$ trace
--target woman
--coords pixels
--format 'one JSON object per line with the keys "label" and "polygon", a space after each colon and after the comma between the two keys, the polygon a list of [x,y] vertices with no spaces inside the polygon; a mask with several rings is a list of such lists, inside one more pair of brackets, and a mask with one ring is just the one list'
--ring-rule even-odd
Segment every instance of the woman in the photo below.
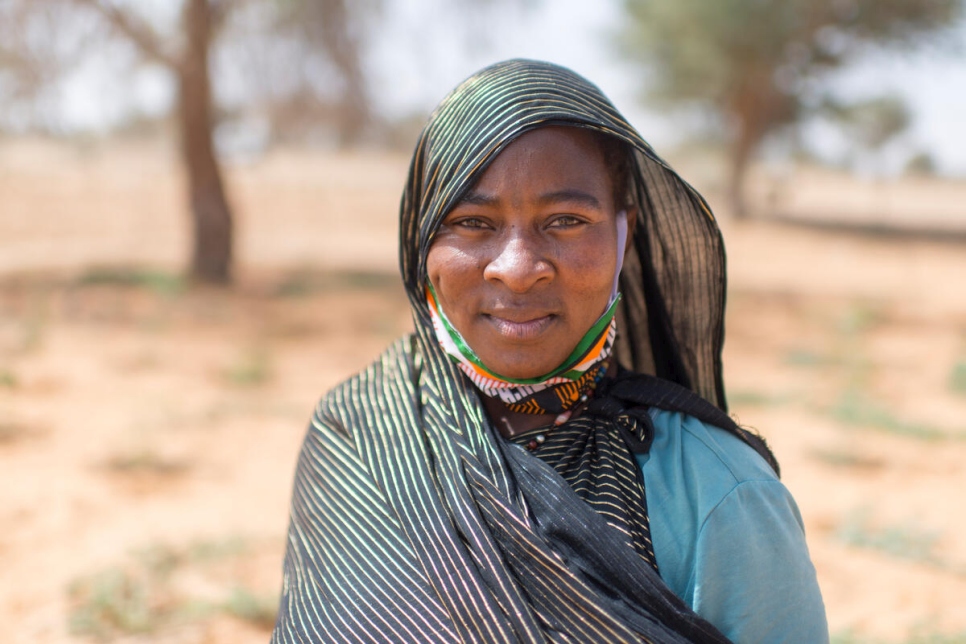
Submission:
{"label": "woman", "polygon": [[569,70],[545,63],[515,60],[485,68],[455,89],[433,113],[416,147],[401,207],[400,262],[415,321],[415,333],[398,341],[368,369],[330,392],[318,406],[303,447],[295,480],[281,607],[273,641],[528,642],[722,642],[827,641],[824,611],[794,501],[777,479],[777,465],[761,439],[739,428],[726,414],[720,360],[723,339],[724,257],[719,232],[705,201],[664,164],[595,87]]}

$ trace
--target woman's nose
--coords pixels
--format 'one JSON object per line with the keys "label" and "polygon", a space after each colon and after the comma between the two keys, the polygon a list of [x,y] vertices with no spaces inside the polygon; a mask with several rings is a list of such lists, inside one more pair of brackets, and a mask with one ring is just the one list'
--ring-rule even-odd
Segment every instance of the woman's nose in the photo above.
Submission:
{"label": "woman's nose", "polygon": [[498,242],[495,253],[484,268],[484,279],[499,281],[512,291],[521,293],[526,291],[541,281],[552,279],[553,266],[543,247],[543,243],[533,235],[517,231],[509,233]]}

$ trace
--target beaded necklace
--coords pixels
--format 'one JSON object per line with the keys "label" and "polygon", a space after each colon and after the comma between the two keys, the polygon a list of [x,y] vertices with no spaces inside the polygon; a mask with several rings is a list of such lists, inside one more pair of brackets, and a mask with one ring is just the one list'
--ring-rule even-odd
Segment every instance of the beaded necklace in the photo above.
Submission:
{"label": "beaded necklace", "polygon": [[540,430],[523,446],[529,451],[534,451],[544,444],[548,435],[558,427],[568,421],[576,410],[591,398],[598,385],[608,371],[610,360],[606,359],[591,373],[592,377],[582,389],[576,403],[558,415],[548,428]]}

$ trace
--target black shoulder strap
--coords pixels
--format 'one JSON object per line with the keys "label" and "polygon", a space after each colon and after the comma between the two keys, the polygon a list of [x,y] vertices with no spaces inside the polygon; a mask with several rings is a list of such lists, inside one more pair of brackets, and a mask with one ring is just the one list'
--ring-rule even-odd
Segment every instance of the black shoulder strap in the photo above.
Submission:
{"label": "black shoulder strap", "polygon": [[684,413],[736,435],[759,453],[780,477],[780,469],[777,461],[764,439],[756,433],[741,427],[721,409],[692,391],[675,383],[649,375],[638,374],[622,369],[616,378],[601,383],[603,391],[598,391],[599,395],[612,396],[633,404]]}

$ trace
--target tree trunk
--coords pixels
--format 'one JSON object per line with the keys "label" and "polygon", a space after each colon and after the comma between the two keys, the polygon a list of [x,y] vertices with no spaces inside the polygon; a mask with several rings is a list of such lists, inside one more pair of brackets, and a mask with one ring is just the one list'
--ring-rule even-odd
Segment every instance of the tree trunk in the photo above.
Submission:
{"label": "tree trunk", "polygon": [[211,89],[208,65],[208,57],[211,34],[211,15],[207,0],[187,0],[183,15],[186,43],[183,57],[177,70],[179,86],[178,105],[181,140],[181,150],[186,170],[193,229],[193,247],[190,272],[192,278],[202,282],[218,284],[228,283],[231,278],[232,244],[232,214],[226,198],[220,167],[214,151],[211,106]]}
{"label": "tree trunk", "polygon": [[728,188],[728,197],[734,219],[746,219],[749,214],[745,194],[745,182],[748,168],[754,151],[758,142],[752,130],[745,123],[740,122],[731,149]]}
{"label": "tree trunk", "polygon": [[321,14],[318,18],[321,24],[321,44],[338,70],[343,82],[339,107],[339,143],[343,148],[359,142],[370,119],[369,104],[361,61],[361,45],[359,35],[355,29],[359,26],[352,23],[350,12],[348,5],[352,0],[329,0],[318,5]]}

